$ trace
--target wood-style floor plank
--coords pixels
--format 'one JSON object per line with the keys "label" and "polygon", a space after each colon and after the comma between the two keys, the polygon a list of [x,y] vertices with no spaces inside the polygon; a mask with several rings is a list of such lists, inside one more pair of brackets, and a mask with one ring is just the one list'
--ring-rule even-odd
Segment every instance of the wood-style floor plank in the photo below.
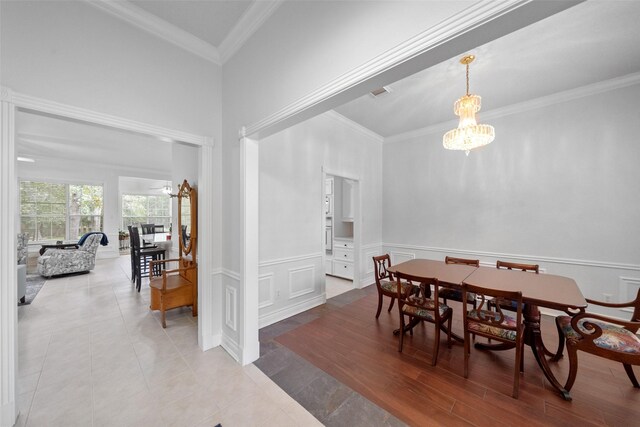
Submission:
{"label": "wood-style floor plank", "polygon": [[[368,399],[410,425],[539,426],[571,426],[638,425],[640,418],[640,391],[632,388],[621,366],[606,360],[581,354],[578,376],[572,392],[574,402],[565,402],[550,386],[534,360],[529,348],[525,346],[524,373],[520,378],[520,399],[511,398],[515,351],[488,352],[471,349],[469,379],[463,378],[463,345],[457,342],[447,349],[446,336],[442,333],[437,367],[430,366],[434,333],[432,324],[418,325],[412,335],[405,335],[403,352],[398,352],[398,337],[391,332],[399,326],[397,307],[387,314],[388,299],[379,319],[375,319],[377,295],[369,289],[361,299],[341,307],[319,307],[305,313],[321,316],[316,319],[277,336],[276,340]],[[558,342],[553,319],[543,317],[542,328],[545,341],[553,350]],[[565,358],[552,367],[562,383],[566,377],[569,361]],[[454,310],[453,331],[462,336],[460,317],[461,306],[452,303]]]}

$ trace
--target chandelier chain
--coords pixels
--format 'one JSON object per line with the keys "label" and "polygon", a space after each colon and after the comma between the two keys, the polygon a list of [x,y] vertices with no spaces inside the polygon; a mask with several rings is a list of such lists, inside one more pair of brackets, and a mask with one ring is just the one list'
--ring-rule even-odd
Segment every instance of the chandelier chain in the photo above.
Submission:
{"label": "chandelier chain", "polygon": [[467,62],[466,67],[466,94],[468,97],[469,93],[469,65]]}

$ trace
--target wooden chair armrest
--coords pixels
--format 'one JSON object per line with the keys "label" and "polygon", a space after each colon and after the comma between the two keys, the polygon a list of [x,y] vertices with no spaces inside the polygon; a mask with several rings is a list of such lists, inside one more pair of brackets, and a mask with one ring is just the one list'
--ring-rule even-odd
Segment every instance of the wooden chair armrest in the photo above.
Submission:
{"label": "wooden chair armrest", "polygon": [[[598,320],[616,325],[635,333],[637,332],[640,327],[640,322],[627,321],[620,319],[613,318],[593,313],[584,312],[572,317],[571,324],[574,331],[581,336],[582,339],[586,339],[591,341],[594,340],[602,335],[602,328],[596,324],[589,321],[589,319]],[[578,325],[579,322],[583,322],[581,329]],[[586,332],[582,330],[586,328]]]}
{"label": "wooden chair armrest", "polygon": [[605,307],[615,308],[634,307],[636,304],[636,300],[632,301],[623,303],[612,303],[599,301],[586,298],[584,299],[588,302],[587,303]]}

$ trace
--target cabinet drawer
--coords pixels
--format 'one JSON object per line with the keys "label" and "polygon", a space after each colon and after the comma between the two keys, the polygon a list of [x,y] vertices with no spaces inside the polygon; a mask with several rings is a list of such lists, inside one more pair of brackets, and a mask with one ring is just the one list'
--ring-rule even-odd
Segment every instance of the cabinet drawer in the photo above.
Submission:
{"label": "cabinet drawer", "polygon": [[336,250],[340,248],[347,249],[353,249],[354,245],[352,240],[341,240],[337,238],[334,237],[334,250]]}
{"label": "cabinet drawer", "polygon": [[334,253],[334,259],[342,261],[349,261],[353,262],[353,249],[335,248]]}
{"label": "cabinet drawer", "polygon": [[353,263],[339,261],[334,259],[333,264],[333,275],[353,280]]}

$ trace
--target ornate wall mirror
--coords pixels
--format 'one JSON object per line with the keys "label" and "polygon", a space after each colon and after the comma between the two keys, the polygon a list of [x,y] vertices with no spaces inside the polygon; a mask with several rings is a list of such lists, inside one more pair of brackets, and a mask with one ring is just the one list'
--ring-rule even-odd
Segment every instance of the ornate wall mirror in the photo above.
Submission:
{"label": "ornate wall mirror", "polygon": [[178,217],[180,256],[185,255],[190,255],[195,262],[196,256],[197,230],[197,194],[196,189],[191,187],[186,179],[185,179],[180,188],[178,195]]}

